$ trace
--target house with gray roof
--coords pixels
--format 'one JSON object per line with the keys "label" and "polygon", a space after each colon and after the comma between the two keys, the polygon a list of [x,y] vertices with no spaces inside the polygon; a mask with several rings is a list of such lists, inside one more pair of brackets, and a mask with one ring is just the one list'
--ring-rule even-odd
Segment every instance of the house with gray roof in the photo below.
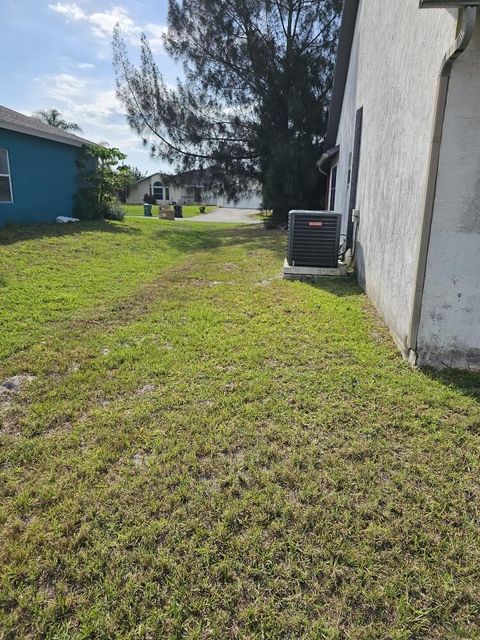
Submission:
{"label": "house with gray roof", "polygon": [[85,139],[47,124],[37,118],[29,117],[0,105],[0,226],[6,224],[25,224],[54,222],[57,216],[71,216],[73,211],[74,197],[77,190],[78,167],[76,163],[81,147],[92,143]]}
{"label": "house with gray roof", "polygon": [[174,175],[168,175],[157,172],[141,179],[134,184],[127,199],[127,204],[140,204],[144,202],[146,196],[152,196],[158,205],[166,204],[173,201],[182,204],[198,204],[213,205],[221,207],[258,210],[262,208],[262,195],[260,185],[252,180],[249,189],[244,192],[235,200],[230,200],[219,190],[214,177],[209,169],[195,169],[178,173]]}

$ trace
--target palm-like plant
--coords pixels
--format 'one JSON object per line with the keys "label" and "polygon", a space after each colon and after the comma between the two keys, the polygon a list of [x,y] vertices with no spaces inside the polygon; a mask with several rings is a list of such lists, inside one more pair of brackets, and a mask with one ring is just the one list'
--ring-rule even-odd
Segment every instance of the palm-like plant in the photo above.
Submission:
{"label": "palm-like plant", "polygon": [[81,133],[82,131],[81,127],[77,124],[73,122],[69,122],[64,119],[59,111],[54,108],[43,110],[38,110],[33,116],[37,118],[50,125],[58,128],[68,132],[72,132]]}

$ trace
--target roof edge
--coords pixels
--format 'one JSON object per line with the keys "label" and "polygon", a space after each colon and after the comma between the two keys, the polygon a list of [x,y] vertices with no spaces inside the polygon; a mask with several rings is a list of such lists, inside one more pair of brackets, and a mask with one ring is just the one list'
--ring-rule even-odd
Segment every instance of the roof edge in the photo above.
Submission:
{"label": "roof edge", "polygon": [[325,148],[329,149],[335,146],[339,126],[350,62],[351,51],[353,42],[360,0],[345,0],[343,9],[336,63],[335,69],[335,73],[325,144]]}
{"label": "roof edge", "polygon": [[328,169],[338,155],[340,150],[339,145],[328,150],[322,155],[320,159],[317,163],[317,166],[320,172],[326,174],[324,170]]}
{"label": "roof edge", "polygon": [[72,137],[73,134],[66,136],[62,134],[60,129],[58,133],[36,129],[17,123],[13,123],[0,118],[0,128],[17,132],[58,142],[72,146],[81,147],[84,145],[93,145],[94,143],[88,140],[78,137],[79,136]]}

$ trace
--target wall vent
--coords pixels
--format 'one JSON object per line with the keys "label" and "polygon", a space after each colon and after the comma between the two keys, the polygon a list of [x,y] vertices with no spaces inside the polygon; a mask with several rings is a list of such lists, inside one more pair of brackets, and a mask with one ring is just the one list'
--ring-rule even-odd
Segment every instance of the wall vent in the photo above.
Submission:
{"label": "wall vent", "polygon": [[288,262],[289,266],[299,266],[325,268],[336,268],[338,264],[341,222],[342,214],[322,211],[312,211],[294,210],[289,212]]}

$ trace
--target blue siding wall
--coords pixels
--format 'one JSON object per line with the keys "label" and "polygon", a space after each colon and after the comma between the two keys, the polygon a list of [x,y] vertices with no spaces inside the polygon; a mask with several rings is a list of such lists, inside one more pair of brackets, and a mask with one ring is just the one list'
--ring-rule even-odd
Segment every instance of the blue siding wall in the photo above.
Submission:
{"label": "blue siding wall", "polygon": [[16,224],[48,223],[55,222],[55,218],[61,215],[68,216],[72,215],[73,197],[77,189],[77,172],[76,159],[81,148],[0,128],[0,148],[8,149],[13,196],[13,203],[0,203],[0,225],[9,223]]}

